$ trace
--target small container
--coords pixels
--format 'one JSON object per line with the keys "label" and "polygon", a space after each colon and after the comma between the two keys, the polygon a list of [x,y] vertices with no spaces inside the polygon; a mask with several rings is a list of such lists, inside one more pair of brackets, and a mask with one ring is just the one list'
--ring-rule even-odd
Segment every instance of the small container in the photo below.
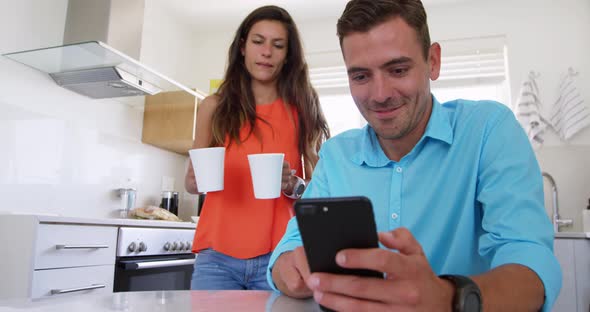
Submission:
{"label": "small container", "polygon": [[172,192],[172,205],[170,209],[170,212],[178,216],[179,197],[179,193],[177,192]]}
{"label": "small container", "polygon": [[135,207],[136,195],[137,192],[136,189],[130,188],[122,188],[117,190],[118,194],[121,199],[120,217],[122,218],[126,218],[129,216],[130,210],[134,208]]}
{"label": "small container", "polygon": [[161,203],[159,207],[168,210],[169,212],[173,204],[173,195],[171,191],[163,191],[162,194],[162,198]]}
{"label": "small container", "polygon": [[584,211],[583,209],[582,215],[583,227],[583,231],[586,232],[590,232],[590,198],[588,201],[588,205]]}

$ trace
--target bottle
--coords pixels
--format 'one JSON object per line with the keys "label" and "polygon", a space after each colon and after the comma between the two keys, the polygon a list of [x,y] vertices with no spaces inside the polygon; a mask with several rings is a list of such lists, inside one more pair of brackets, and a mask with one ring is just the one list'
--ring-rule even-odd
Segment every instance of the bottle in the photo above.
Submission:
{"label": "bottle", "polygon": [[162,198],[161,203],[159,207],[165,209],[169,211],[172,207],[172,201],[173,195],[171,191],[163,191],[162,194]]}
{"label": "bottle", "polygon": [[590,232],[590,197],[588,201],[588,205],[586,208],[582,213],[583,229],[584,232]]}
{"label": "bottle", "polygon": [[179,193],[177,192],[172,192],[172,204],[170,210],[170,212],[178,216],[179,197]]}

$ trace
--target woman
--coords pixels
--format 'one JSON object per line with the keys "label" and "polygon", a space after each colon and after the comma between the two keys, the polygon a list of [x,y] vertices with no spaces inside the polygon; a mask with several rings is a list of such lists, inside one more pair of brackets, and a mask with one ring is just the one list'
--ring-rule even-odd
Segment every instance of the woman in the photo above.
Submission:
{"label": "woman", "polygon": [[[287,223],[292,214],[292,202],[301,194],[302,177],[309,179],[317,160],[319,147],[329,136],[329,131],[319,105],[318,96],[310,84],[298,31],[290,15],[283,9],[276,6],[264,6],[255,10],[247,16],[238,29],[229,50],[228,65],[223,82],[215,94],[206,98],[201,104],[197,118],[195,148],[222,146],[226,147],[223,191],[208,193],[201,214],[193,245],[193,252],[198,253],[191,285],[191,289],[250,289],[265,290],[270,289],[266,280],[265,271],[272,251],[283,235]],[[285,153],[281,186],[283,193],[278,199],[255,199],[247,157],[250,153]],[[192,165],[188,169],[185,182],[186,189],[192,193],[198,193]]]}

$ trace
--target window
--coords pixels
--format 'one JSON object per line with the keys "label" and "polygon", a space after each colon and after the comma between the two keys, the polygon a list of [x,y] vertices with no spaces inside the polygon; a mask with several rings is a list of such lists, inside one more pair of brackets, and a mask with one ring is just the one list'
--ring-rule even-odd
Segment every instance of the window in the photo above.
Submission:
{"label": "window", "polygon": [[[494,100],[505,104],[510,107],[510,95],[505,36],[491,36],[489,37],[447,40],[440,41],[442,49],[441,72],[439,78],[431,83],[431,91],[441,103],[459,98],[475,100]],[[310,65],[310,76],[312,84],[318,92],[321,105],[330,128],[331,134],[335,135],[349,129],[363,127],[366,123],[353,101],[348,88],[348,79],[340,51],[323,51],[308,54],[307,58]]]}
{"label": "window", "polygon": [[510,107],[510,93],[507,69],[507,58],[505,40],[505,36],[492,36],[488,37],[450,40],[439,41],[442,51],[441,70],[439,78],[431,83],[431,90],[440,103],[459,98],[475,100],[496,100]]}

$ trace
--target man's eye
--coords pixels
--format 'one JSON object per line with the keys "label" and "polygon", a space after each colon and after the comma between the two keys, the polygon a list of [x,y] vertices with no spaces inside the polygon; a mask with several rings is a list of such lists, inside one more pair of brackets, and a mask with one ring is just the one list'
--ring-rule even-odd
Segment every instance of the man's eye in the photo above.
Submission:
{"label": "man's eye", "polygon": [[365,74],[362,74],[358,73],[360,74],[355,74],[351,76],[351,79],[356,82],[361,82],[367,79],[369,77]]}
{"label": "man's eye", "polygon": [[409,70],[409,68],[407,67],[399,67],[395,68],[392,68],[390,71],[390,73],[394,75],[399,76],[406,74]]}

